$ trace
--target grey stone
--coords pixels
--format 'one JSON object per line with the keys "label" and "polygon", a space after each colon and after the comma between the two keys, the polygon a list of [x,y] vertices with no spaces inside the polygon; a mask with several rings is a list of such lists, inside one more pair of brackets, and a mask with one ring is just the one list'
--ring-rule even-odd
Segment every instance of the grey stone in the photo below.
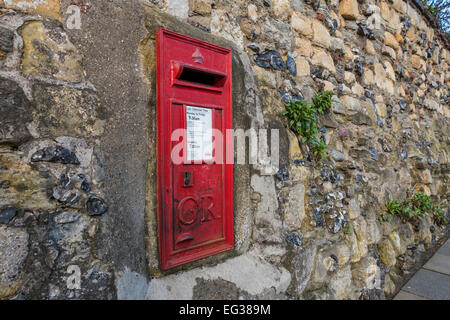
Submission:
{"label": "grey stone", "polygon": [[81,214],[77,212],[73,212],[67,211],[68,212],[63,212],[55,217],[54,219],[56,223],[61,224],[63,224],[75,222],[79,220],[81,215]]}
{"label": "grey stone", "polygon": [[342,153],[334,149],[330,148],[327,149],[330,151],[331,158],[336,161],[344,161],[345,159],[345,155]]}
{"label": "grey stone", "polygon": [[8,207],[0,210],[0,223],[8,224],[14,217],[17,213],[17,209],[10,207]]}
{"label": "grey stone", "polygon": [[14,32],[6,28],[0,26],[0,50],[2,50],[8,52],[12,52],[13,50],[13,44],[14,36]]}
{"label": "grey stone", "polygon": [[31,104],[26,97],[24,92],[20,86],[16,82],[0,77],[0,143],[8,143],[18,145],[32,138],[27,128],[27,124],[32,121],[32,113],[33,109]]}

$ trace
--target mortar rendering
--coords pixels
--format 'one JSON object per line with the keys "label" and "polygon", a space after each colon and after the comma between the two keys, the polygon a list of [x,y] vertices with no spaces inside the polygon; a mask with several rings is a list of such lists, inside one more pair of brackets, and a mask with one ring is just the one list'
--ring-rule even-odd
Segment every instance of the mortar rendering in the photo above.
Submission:
{"label": "mortar rendering", "polygon": [[[426,5],[416,0],[0,0],[0,300],[392,300],[408,280],[449,237],[450,113],[450,36],[443,31]],[[187,301],[176,311],[181,315],[214,316],[215,310]],[[270,313],[265,303],[243,312]],[[228,307],[229,314],[239,314],[239,307]],[[445,291],[450,300],[449,269]]]}

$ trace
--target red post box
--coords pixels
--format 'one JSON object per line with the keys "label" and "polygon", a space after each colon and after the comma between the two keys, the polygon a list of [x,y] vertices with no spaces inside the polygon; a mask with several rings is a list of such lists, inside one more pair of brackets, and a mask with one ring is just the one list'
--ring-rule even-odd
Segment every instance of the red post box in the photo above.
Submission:
{"label": "red post box", "polygon": [[231,50],[160,28],[157,32],[157,71],[158,195],[158,214],[161,266],[164,270],[234,248],[233,221],[233,163],[225,163],[227,152],[232,152],[232,141],[226,141],[226,129],[232,129],[232,55]]}

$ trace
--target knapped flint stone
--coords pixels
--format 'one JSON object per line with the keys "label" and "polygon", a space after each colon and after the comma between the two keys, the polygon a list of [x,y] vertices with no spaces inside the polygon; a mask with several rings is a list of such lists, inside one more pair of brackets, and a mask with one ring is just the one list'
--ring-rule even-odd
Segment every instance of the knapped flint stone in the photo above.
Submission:
{"label": "knapped flint stone", "polygon": [[362,63],[356,63],[355,66],[355,71],[357,75],[362,76],[363,76],[364,72],[364,69]]}
{"label": "knapped flint stone", "polygon": [[260,48],[255,44],[248,44],[250,45],[246,46],[254,52],[258,54],[260,52]]}
{"label": "knapped flint stone", "polygon": [[81,190],[86,191],[84,192],[89,192],[90,190],[90,185],[86,180],[82,180],[84,181],[81,184]]}
{"label": "knapped flint stone", "polygon": [[74,204],[79,201],[80,197],[81,196],[77,193],[72,193],[65,202],[65,204],[69,206]]}
{"label": "knapped flint stone", "polygon": [[406,111],[407,107],[407,103],[404,101],[400,101],[399,104],[401,110]]}
{"label": "knapped flint stone", "polygon": [[297,246],[301,246],[302,245],[302,241],[298,234],[295,232],[291,233],[286,236],[286,241],[293,244]]}
{"label": "knapped flint stone", "polygon": [[255,62],[259,67],[268,68],[272,68],[276,70],[283,71],[285,71],[286,67],[284,62],[280,53],[274,50],[271,50],[266,52],[255,57]]}
{"label": "knapped flint stone", "polygon": [[26,124],[32,121],[32,106],[21,87],[15,81],[0,77],[0,143],[22,144],[32,137],[27,128]]}
{"label": "knapped flint stone", "polygon": [[277,175],[277,176],[281,181],[285,181],[289,179],[289,173],[286,167],[282,167],[284,168],[279,169],[276,175]]}
{"label": "knapped flint stone", "polygon": [[0,210],[0,223],[8,224],[14,217],[17,213],[17,209],[10,207],[8,207]]}
{"label": "knapped flint stone", "polygon": [[378,126],[382,128],[384,125],[383,120],[382,122],[382,117],[379,115],[377,115],[377,122]]}
{"label": "knapped flint stone", "polygon": [[31,162],[38,162],[42,161],[49,162],[67,164],[72,164],[79,165],[80,163],[78,159],[75,154],[67,149],[60,146],[55,147],[51,146],[39,150],[34,153],[31,158]]}
{"label": "knapped flint stone", "polygon": [[289,103],[293,101],[297,101],[304,100],[304,98],[296,96],[292,96],[289,92],[279,92],[282,99],[285,103]]}
{"label": "knapped flint stone", "polygon": [[70,182],[70,178],[65,174],[62,174],[60,177],[59,182],[62,187],[66,187]]}
{"label": "knapped flint stone", "polygon": [[296,76],[297,72],[297,69],[295,60],[290,56],[288,56],[286,62],[287,68],[291,75]]}
{"label": "knapped flint stone", "polygon": [[95,216],[104,214],[108,209],[108,207],[105,201],[101,198],[97,196],[90,196],[86,204],[86,206],[90,214]]}
{"label": "knapped flint stone", "polygon": [[13,46],[14,32],[10,30],[0,26],[0,50],[2,50],[8,52],[12,52],[13,50]]}
{"label": "knapped flint stone", "polygon": [[210,29],[198,23],[197,23],[193,26],[205,32],[209,33],[211,32]]}
{"label": "knapped flint stone", "polygon": [[369,147],[369,151],[370,157],[374,160],[378,161],[378,154],[377,150],[373,147]]}
{"label": "knapped flint stone", "polygon": [[362,36],[367,37],[370,35],[370,30],[364,26],[360,24],[358,28],[357,33],[358,34]]}

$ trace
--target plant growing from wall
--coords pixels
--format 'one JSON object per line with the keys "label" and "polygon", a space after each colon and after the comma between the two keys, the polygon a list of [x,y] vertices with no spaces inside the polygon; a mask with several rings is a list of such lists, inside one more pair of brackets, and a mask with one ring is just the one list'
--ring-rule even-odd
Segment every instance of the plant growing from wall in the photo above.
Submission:
{"label": "plant growing from wall", "polygon": [[403,220],[415,223],[423,220],[424,215],[428,213],[434,220],[437,225],[444,225],[447,223],[448,219],[443,209],[438,206],[434,205],[430,197],[420,192],[416,192],[412,197],[409,197],[402,201],[394,199],[389,200],[386,204],[386,213],[388,214],[383,216],[383,220],[388,221],[394,216],[400,216]]}
{"label": "plant growing from wall", "polygon": [[330,109],[333,101],[332,98],[333,93],[330,91],[323,91],[315,94],[312,100],[313,104],[309,104],[302,100],[295,100],[285,105],[286,111],[282,114],[288,117],[289,124],[289,128],[297,134],[301,136],[301,142],[306,143],[316,158],[321,159],[325,158],[327,155],[325,150],[327,146],[322,139],[318,138],[320,131],[317,123],[319,115],[322,115]]}

